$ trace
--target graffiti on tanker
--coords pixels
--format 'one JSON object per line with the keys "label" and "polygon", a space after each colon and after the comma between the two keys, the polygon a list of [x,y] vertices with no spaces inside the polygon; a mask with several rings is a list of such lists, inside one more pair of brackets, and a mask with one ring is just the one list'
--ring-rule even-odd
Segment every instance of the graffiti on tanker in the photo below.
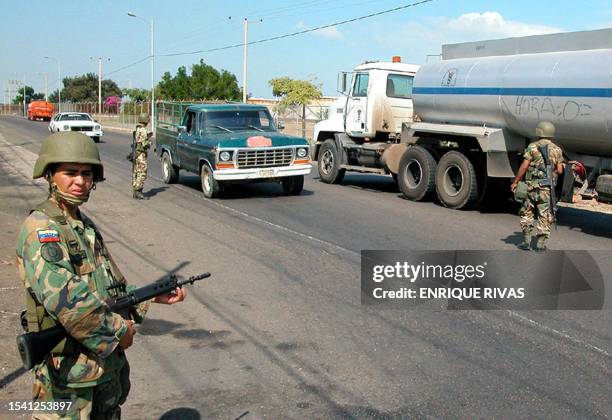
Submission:
{"label": "graffiti on tanker", "polygon": [[530,96],[517,96],[515,107],[515,115],[520,116],[527,116],[532,115],[539,119],[561,119],[565,121],[573,121],[583,117],[591,116],[592,106],[579,100],[560,99],[552,97]]}

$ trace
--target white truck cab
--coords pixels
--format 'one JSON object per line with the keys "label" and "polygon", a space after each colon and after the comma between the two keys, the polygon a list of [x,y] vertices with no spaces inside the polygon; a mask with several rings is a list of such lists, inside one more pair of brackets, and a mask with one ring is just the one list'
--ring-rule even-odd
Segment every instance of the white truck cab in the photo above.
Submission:
{"label": "white truck cab", "polygon": [[[390,146],[399,142],[402,124],[412,120],[413,116],[412,90],[414,77],[420,66],[402,63],[399,57],[393,57],[393,62],[367,62],[357,66],[353,71],[340,73],[338,79],[338,91],[344,95],[331,106],[328,119],[317,123],[314,129],[314,137],[313,158],[319,162],[319,171],[323,181],[333,183],[340,182],[346,170],[352,171],[384,174],[395,173],[383,156],[391,156],[387,152]],[[348,76],[352,76],[349,85]]]}
{"label": "white truck cab", "polygon": [[[400,63],[399,58],[394,57],[394,62],[367,62],[358,66],[351,72],[343,72],[339,74],[338,83],[338,90],[344,95],[330,107],[330,119],[319,122],[315,127],[314,138],[317,142],[327,138],[333,138],[334,133],[345,133],[351,137],[372,139],[378,136],[398,135],[401,131],[401,124],[411,119],[413,114],[412,95],[413,80],[419,65]],[[349,75],[353,76],[349,87],[347,83]]]}

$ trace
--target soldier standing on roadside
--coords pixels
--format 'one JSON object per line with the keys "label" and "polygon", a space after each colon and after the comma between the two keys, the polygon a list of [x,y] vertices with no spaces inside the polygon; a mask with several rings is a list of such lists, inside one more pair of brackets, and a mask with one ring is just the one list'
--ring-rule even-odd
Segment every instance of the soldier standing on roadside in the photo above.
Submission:
{"label": "soldier standing on roadside", "polygon": [[[531,244],[531,236],[534,226],[537,233],[536,251],[546,251],[546,242],[550,235],[550,228],[554,221],[553,206],[551,199],[551,191],[555,186],[556,177],[552,174],[562,175],[563,169],[563,159],[561,149],[551,141],[555,135],[555,126],[550,121],[541,121],[535,129],[537,140],[528,145],[523,156],[524,160],[511,186],[512,192],[516,192],[518,185],[524,175],[526,187],[521,196],[523,203],[519,212],[521,229],[523,233],[523,241],[517,246],[521,249],[529,251]],[[550,173],[554,179],[550,179],[547,170],[547,165],[552,166]],[[537,217],[537,223],[533,225]]]}
{"label": "soldier standing on roadside", "polygon": [[[16,248],[19,273],[26,289],[27,309],[22,316],[22,324],[26,324],[28,331],[38,332],[61,324],[68,334],[47,356],[43,362],[34,367],[33,400],[46,402],[71,401],[70,409],[66,412],[48,412],[33,415],[38,419],[118,419],[130,388],[129,367],[124,351],[132,345],[135,330],[133,324],[141,321],[148,307],[148,301],[129,314],[112,313],[103,301],[109,298],[116,298],[132,290],[115,264],[104,244],[102,237],[93,222],[80,211],[79,206],[88,200],[97,183],[104,180],[102,164],[95,143],[84,134],[73,132],[59,132],[44,139],[33,173],[33,179],[44,177],[49,182],[49,198],[34,209],[21,227]],[[186,297],[184,289],[177,288],[174,292],[152,299],[156,303],[172,304],[182,301]]]}
{"label": "soldier standing on roadside", "polygon": [[133,166],[133,198],[143,200],[144,196],[142,192],[147,174],[147,153],[151,143],[150,139],[153,133],[147,131],[147,126],[149,122],[149,115],[143,112],[139,117],[135,133],[135,139],[133,159],[134,159]]}

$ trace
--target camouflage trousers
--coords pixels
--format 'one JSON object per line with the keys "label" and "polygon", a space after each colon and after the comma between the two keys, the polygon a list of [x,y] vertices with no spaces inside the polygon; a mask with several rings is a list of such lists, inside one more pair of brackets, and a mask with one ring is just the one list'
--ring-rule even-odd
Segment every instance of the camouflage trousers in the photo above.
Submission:
{"label": "camouflage trousers", "polygon": [[144,184],[147,174],[147,153],[140,152],[136,152],[134,163],[134,172],[132,177],[133,181],[132,186],[134,190],[143,190]]}
{"label": "camouflage trousers", "polygon": [[528,191],[527,197],[523,202],[521,209],[519,211],[521,230],[525,233],[531,233],[535,227],[536,235],[544,235],[547,239],[550,235],[550,229],[553,222],[553,216],[550,204],[550,190],[547,188],[536,188]]}
{"label": "camouflage trousers", "polygon": [[58,413],[44,412],[34,414],[31,419],[46,420],[56,420],[60,419],[81,420],[89,419],[102,420],[116,420],[121,418],[121,410],[120,405],[124,403],[130,390],[129,371],[129,366],[126,362],[124,367],[114,375],[110,381],[92,387],[74,388],[65,387],[52,383],[44,368],[37,370],[33,388],[33,401],[72,401],[70,411]]}

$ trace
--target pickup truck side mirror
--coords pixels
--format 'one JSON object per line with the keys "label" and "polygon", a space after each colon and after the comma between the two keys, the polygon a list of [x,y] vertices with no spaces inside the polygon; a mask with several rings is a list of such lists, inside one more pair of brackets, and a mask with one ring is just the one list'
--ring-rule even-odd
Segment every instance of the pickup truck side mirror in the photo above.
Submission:
{"label": "pickup truck side mirror", "polygon": [[283,120],[278,120],[277,123],[277,129],[280,130],[284,130],[285,128],[285,124]]}
{"label": "pickup truck side mirror", "polygon": [[179,133],[185,133],[187,131],[187,127],[185,126],[178,126],[177,128]]}

